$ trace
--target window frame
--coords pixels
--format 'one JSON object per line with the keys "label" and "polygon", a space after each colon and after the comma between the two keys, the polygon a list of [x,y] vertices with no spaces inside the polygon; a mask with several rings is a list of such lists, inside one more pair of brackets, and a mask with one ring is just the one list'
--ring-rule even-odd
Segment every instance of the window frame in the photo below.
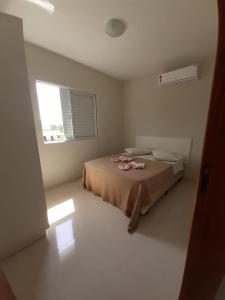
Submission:
{"label": "window frame", "polygon": [[[59,144],[67,143],[69,142],[84,141],[97,140],[99,136],[98,135],[98,128],[97,109],[97,98],[96,94],[93,93],[80,90],[63,85],[42,80],[38,79],[35,79],[35,88],[37,104],[39,116],[40,125],[41,125],[42,140],[44,145]],[[95,136],[91,137],[74,137],[71,139],[66,140],[62,141],[57,141],[45,142],[43,132],[41,117],[40,112],[38,96],[36,83],[40,83],[47,84],[55,86],[59,88],[64,88],[69,90],[70,92],[71,90],[78,94],[85,95],[93,97],[94,105],[94,116],[95,132]]]}

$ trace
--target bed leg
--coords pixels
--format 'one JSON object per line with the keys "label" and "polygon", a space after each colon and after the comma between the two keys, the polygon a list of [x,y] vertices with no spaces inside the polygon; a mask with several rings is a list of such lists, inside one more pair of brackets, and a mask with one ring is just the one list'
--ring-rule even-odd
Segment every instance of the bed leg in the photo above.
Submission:
{"label": "bed leg", "polygon": [[150,208],[144,213],[141,212],[140,214],[140,217],[143,217],[149,214]]}
{"label": "bed leg", "polygon": [[150,210],[150,208],[145,212],[144,216],[148,215]]}

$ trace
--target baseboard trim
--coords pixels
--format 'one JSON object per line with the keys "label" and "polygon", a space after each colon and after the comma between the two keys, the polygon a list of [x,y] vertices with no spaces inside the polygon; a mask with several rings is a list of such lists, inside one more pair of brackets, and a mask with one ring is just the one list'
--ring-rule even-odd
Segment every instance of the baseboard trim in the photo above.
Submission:
{"label": "baseboard trim", "polygon": [[28,239],[29,240],[24,241],[16,246],[8,249],[4,251],[4,252],[0,254],[0,261],[1,261],[5,260],[14,255],[22,251],[26,248],[28,247],[37,241],[43,238],[46,238],[46,231],[42,231],[41,233],[35,235]]}

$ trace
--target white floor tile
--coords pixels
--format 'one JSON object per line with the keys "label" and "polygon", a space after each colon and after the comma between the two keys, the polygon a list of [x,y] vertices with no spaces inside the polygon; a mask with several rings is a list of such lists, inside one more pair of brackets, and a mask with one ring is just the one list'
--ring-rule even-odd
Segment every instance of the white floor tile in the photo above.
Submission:
{"label": "white floor tile", "polygon": [[89,192],[82,189],[80,181],[72,182],[47,192],[47,206],[51,208],[73,198],[75,212],[52,224],[47,233],[47,238],[40,240],[4,262],[3,266],[7,276],[19,300],[116,300],[138,300],[176,300],[178,296],[184,267],[186,251],[192,215],[195,192],[195,183],[185,180],[178,184],[152,208],[148,215],[141,218],[139,227],[136,233],[132,235],[127,233],[128,220],[120,210],[103,201]]}

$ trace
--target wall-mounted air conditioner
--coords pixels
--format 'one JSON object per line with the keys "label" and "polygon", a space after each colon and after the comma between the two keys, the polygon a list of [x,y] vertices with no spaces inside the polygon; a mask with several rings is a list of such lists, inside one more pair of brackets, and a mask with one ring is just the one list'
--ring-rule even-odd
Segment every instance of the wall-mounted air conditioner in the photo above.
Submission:
{"label": "wall-mounted air conditioner", "polygon": [[160,87],[165,86],[172,85],[178,83],[186,81],[195,80],[199,79],[198,78],[198,65],[193,65],[189,66],[182,68],[166,73],[159,75],[159,80],[158,82]]}

